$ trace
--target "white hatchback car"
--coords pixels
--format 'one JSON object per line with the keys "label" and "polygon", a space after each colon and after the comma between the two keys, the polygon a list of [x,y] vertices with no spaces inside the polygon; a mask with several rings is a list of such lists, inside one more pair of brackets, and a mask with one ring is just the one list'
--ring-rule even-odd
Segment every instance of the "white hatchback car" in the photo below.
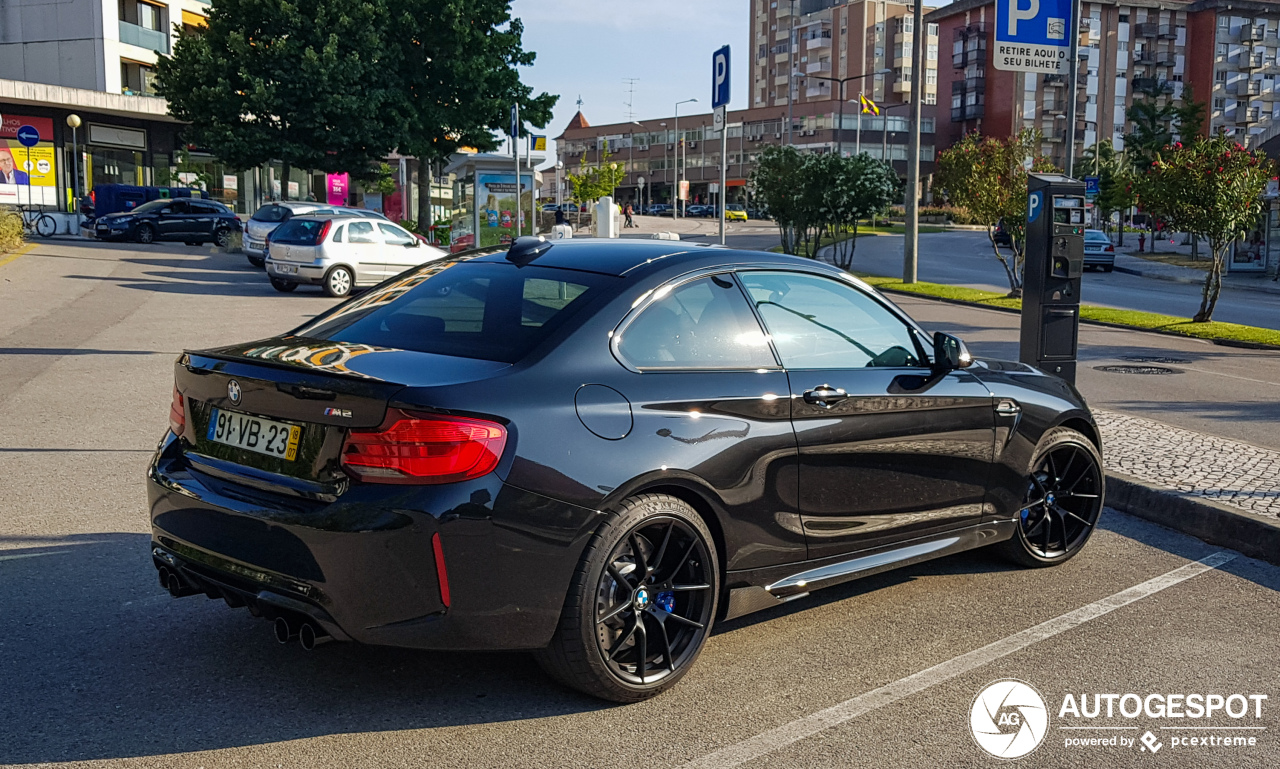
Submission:
{"label": "white hatchback car", "polygon": [[292,292],[299,284],[320,285],[331,297],[346,297],[356,288],[375,285],[406,270],[447,256],[446,252],[428,245],[404,229],[381,218],[349,215],[304,216],[291,218],[272,232],[266,244],[266,271],[273,287],[280,292]]}

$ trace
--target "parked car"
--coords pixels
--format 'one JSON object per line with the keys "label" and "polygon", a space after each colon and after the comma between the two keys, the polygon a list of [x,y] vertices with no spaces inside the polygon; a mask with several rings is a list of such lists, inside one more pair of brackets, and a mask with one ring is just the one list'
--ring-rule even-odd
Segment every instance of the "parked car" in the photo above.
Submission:
{"label": "parked car", "polygon": [[712,206],[703,205],[699,204],[695,204],[688,207],[685,211],[685,216],[692,218],[706,217],[714,213],[716,209]]}
{"label": "parked car", "polygon": [[184,242],[189,245],[197,245],[212,241],[223,247],[230,245],[232,234],[240,230],[240,219],[223,204],[214,201],[191,198],[159,199],[139,205],[127,212],[107,214],[94,219],[94,233],[99,240],[130,240],[145,244],[163,240]]}
{"label": "parked car", "polygon": [[672,215],[673,207],[669,204],[658,203],[660,204],[651,204],[646,211],[646,214],[650,216],[668,216]]}
{"label": "parked car", "polygon": [[379,217],[341,214],[294,216],[273,231],[267,245],[266,270],[272,286],[279,292],[292,292],[299,284],[320,285],[329,296],[342,297],[359,287],[375,285],[406,270],[446,256],[446,252],[428,245],[406,230]]}
{"label": "parked car", "polygon": [[548,203],[542,205],[540,210],[544,212],[554,212],[560,209],[560,205],[553,203]]}
{"label": "parked car", "polygon": [[276,228],[293,216],[302,215],[328,215],[344,213],[377,218],[383,221],[390,221],[380,213],[365,209],[343,206],[336,206],[310,201],[284,201],[269,203],[259,208],[245,224],[242,249],[251,264],[260,268],[264,266],[267,239]]}
{"label": "parked car", "polygon": [[732,203],[726,205],[725,210],[725,219],[729,221],[747,221],[748,217],[747,210],[742,204]]}
{"label": "parked car", "polygon": [[1093,268],[1100,269],[1105,272],[1110,272],[1114,270],[1115,252],[1114,247],[1108,235],[1101,230],[1091,229],[1086,229],[1084,236],[1084,265],[1085,269]]}
{"label": "parked car", "polygon": [[767,207],[747,206],[746,211],[749,219],[770,219]]}
{"label": "parked car", "polygon": [[[832,265],[776,253],[721,250],[682,242],[519,239],[510,249],[485,248],[419,267],[276,338],[182,354],[176,365],[169,427],[147,471],[152,557],[162,584],[175,596],[206,594],[274,622],[277,640],[309,648],[326,639],[422,649],[529,649],[552,677],[591,695],[625,703],[643,700],[675,685],[694,663],[716,624],[861,576],[987,545],[1026,567],[1060,565],[1081,551],[1098,525],[1105,489],[1098,428],[1078,391],[1064,380],[1017,362],[974,359],[956,337],[928,333],[878,291]],[[818,654],[827,640],[799,633],[787,654]],[[193,656],[211,648],[195,644],[166,652]]]}
{"label": "parked car", "polygon": [[997,223],[993,236],[995,245],[1012,248],[1012,239],[1010,234],[1006,227],[1002,218]]}

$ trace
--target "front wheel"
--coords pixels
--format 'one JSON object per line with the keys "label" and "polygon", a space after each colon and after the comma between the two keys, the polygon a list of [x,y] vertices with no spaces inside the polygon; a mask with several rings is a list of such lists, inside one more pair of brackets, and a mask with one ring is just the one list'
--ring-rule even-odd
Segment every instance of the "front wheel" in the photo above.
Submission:
{"label": "front wheel", "polygon": [[324,290],[330,297],[344,297],[349,295],[353,287],[354,279],[349,269],[343,266],[338,266],[331,269],[324,279]]}
{"label": "front wheel", "polygon": [[141,224],[136,231],[136,240],[141,244],[150,244],[154,242],[156,235],[155,230],[150,224]]}
{"label": "front wheel", "polygon": [[674,686],[695,662],[710,634],[717,607],[720,582],[715,545],[705,522],[688,504],[667,494],[646,494],[629,499],[598,530],[586,548],[569,589],[560,622],[549,646],[534,655],[547,673],[572,688],[603,699],[624,703],[646,700]]}
{"label": "front wheel", "polygon": [[276,291],[283,293],[288,293],[294,291],[298,285],[296,282],[288,281],[272,277],[269,279],[272,286]]}
{"label": "front wheel", "polygon": [[227,229],[220,229],[215,233],[214,240],[216,245],[220,248],[228,248],[231,243],[231,231]]}
{"label": "front wheel", "polygon": [[48,238],[54,235],[57,229],[57,221],[51,216],[46,214],[39,217],[36,222],[36,232],[43,237]]}
{"label": "front wheel", "polygon": [[1023,508],[1019,512],[1016,531],[1013,537],[1000,545],[1005,555],[1021,565],[1032,567],[1052,566],[1065,562],[1081,550],[1096,528],[1104,503],[1105,479],[1101,456],[1097,449],[1085,436],[1071,429],[1059,427],[1046,432],[1037,450],[1027,477]]}

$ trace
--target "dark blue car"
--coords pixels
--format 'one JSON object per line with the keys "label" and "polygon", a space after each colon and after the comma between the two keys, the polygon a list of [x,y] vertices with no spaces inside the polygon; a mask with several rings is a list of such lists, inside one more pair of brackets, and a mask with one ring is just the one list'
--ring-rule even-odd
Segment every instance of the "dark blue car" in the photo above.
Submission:
{"label": "dark blue car", "polygon": [[190,245],[197,245],[212,241],[221,247],[229,246],[233,234],[241,229],[240,219],[223,204],[213,201],[190,198],[152,200],[129,211],[105,215],[95,219],[94,230],[97,238],[103,240],[129,240],[145,244],[163,240],[180,241]]}

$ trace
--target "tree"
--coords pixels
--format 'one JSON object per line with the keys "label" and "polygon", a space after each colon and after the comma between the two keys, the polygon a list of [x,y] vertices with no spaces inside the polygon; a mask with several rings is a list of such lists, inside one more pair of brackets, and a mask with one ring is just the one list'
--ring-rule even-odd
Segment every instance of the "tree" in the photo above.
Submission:
{"label": "tree", "polygon": [[571,198],[580,205],[614,193],[615,188],[622,182],[626,174],[625,168],[619,163],[612,161],[606,140],[602,149],[600,160],[596,163],[590,165],[586,163],[585,156],[581,159],[579,173],[569,173],[566,178],[571,187]]}
{"label": "tree", "polygon": [[812,255],[816,256],[823,233],[832,240],[832,260],[835,265],[846,270],[852,266],[858,231],[859,221],[883,210],[891,204],[898,189],[898,178],[885,163],[863,153],[847,157],[829,154],[806,156],[803,171],[807,200],[812,198],[810,220],[817,223],[819,236],[815,241]]}
{"label": "tree", "polygon": [[808,228],[801,203],[803,155],[792,146],[768,145],[759,154],[756,170],[752,171],[750,183],[754,190],[756,202],[765,206],[779,230],[783,252],[789,254],[797,254],[798,234]]}
{"label": "tree", "polygon": [[1184,88],[1181,105],[1174,104],[1171,99],[1166,99],[1165,85],[1153,80],[1141,88],[1135,88],[1135,98],[1126,113],[1129,122],[1133,124],[1133,129],[1125,138],[1125,149],[1136,168],[1147,169],[1160,151],[1175,141],[1175,133],[1184,141],[1190,141],[1203,130],[1205,105],[1194,100],[1190,84]]}
{"label": "tree", "polygon": [[1251,152],[1226,136],[1200,138],[1188,144],[1177,143],[1158,155],[1139,183],[1139,197],[1144,208],[1161,216],[1177,229],[1207,237],[1212,253],[1212,263],[1207,271],[1200,308],[1192,320],[1198,322],[1210,322],[1220,293],[1222,272],[1228,252],[1236,240],[1244,238],[1258,223],[1264,211],[1261,196],[1273,172],[1273,162],[1261,151]]}
{"label": "tree", "polygon": [[221,0],[209,9],[207,28],[178,37],[172,56],[161,56],[157,64],[157,89],[168,101],[170,115],[190,123],[184,138],[211,151],[231,167],[244,169],[280,160],[287,170],[297,167],[334,172],[346,171],[365,179],[374,163],[394,150],[403,131],[402,99],[384,59],[387,43],[386,6],[379,0],[302,0],[278,2],[251,0]]}
{"label": "tree", "polygon": [[1079,170],[1093,170],[1099,179],[1099,192],[1094,202],[1098,210],[1104,229],[1108,226],[1112,213],[1119,211],[1123,212],[1136,204],[1136,195],[1134,189],[1135,180],[1132,172],[1122,155],[1117,153],[1109,140],[1104,140],[1085,150]]}
{"label": "tree", "polygon": [[393,69],[402,101],[404,133],[399,142],[400,152],[419,159],[419,221],[430,221],[430,168],[467,146],[485,152],[496,150],[502,143],[494,131],[509,131],[511,105],[519,103],[521,120],[539,128],[548,124],[558,96],[535,92],[521,82],[518,68],[532,65],[536,55],[523,49],[521,20],[511,17],[510,0],[380,0],[388,5],[389,39],[396,42],[389,65]]}
{"label": "tree", "polygon": [[[1036,154],[1035,149],[1040,140],[1039,132],[1025,129],[1017,136],[1000,139],[971,133],[938,156],[936,182],[950,203],[967,209],[977,222],[985,227],[994,253],[1006,271],[1011,297],[1020,297],[1022,289],[1027,202],[1027,176],[1029,172],[1050,172],[1056,170],[1047,158]],[[995,230],[1000,223],[1010,235],[1013,248],[1012,258],[1007,258],[996,245]]]}

